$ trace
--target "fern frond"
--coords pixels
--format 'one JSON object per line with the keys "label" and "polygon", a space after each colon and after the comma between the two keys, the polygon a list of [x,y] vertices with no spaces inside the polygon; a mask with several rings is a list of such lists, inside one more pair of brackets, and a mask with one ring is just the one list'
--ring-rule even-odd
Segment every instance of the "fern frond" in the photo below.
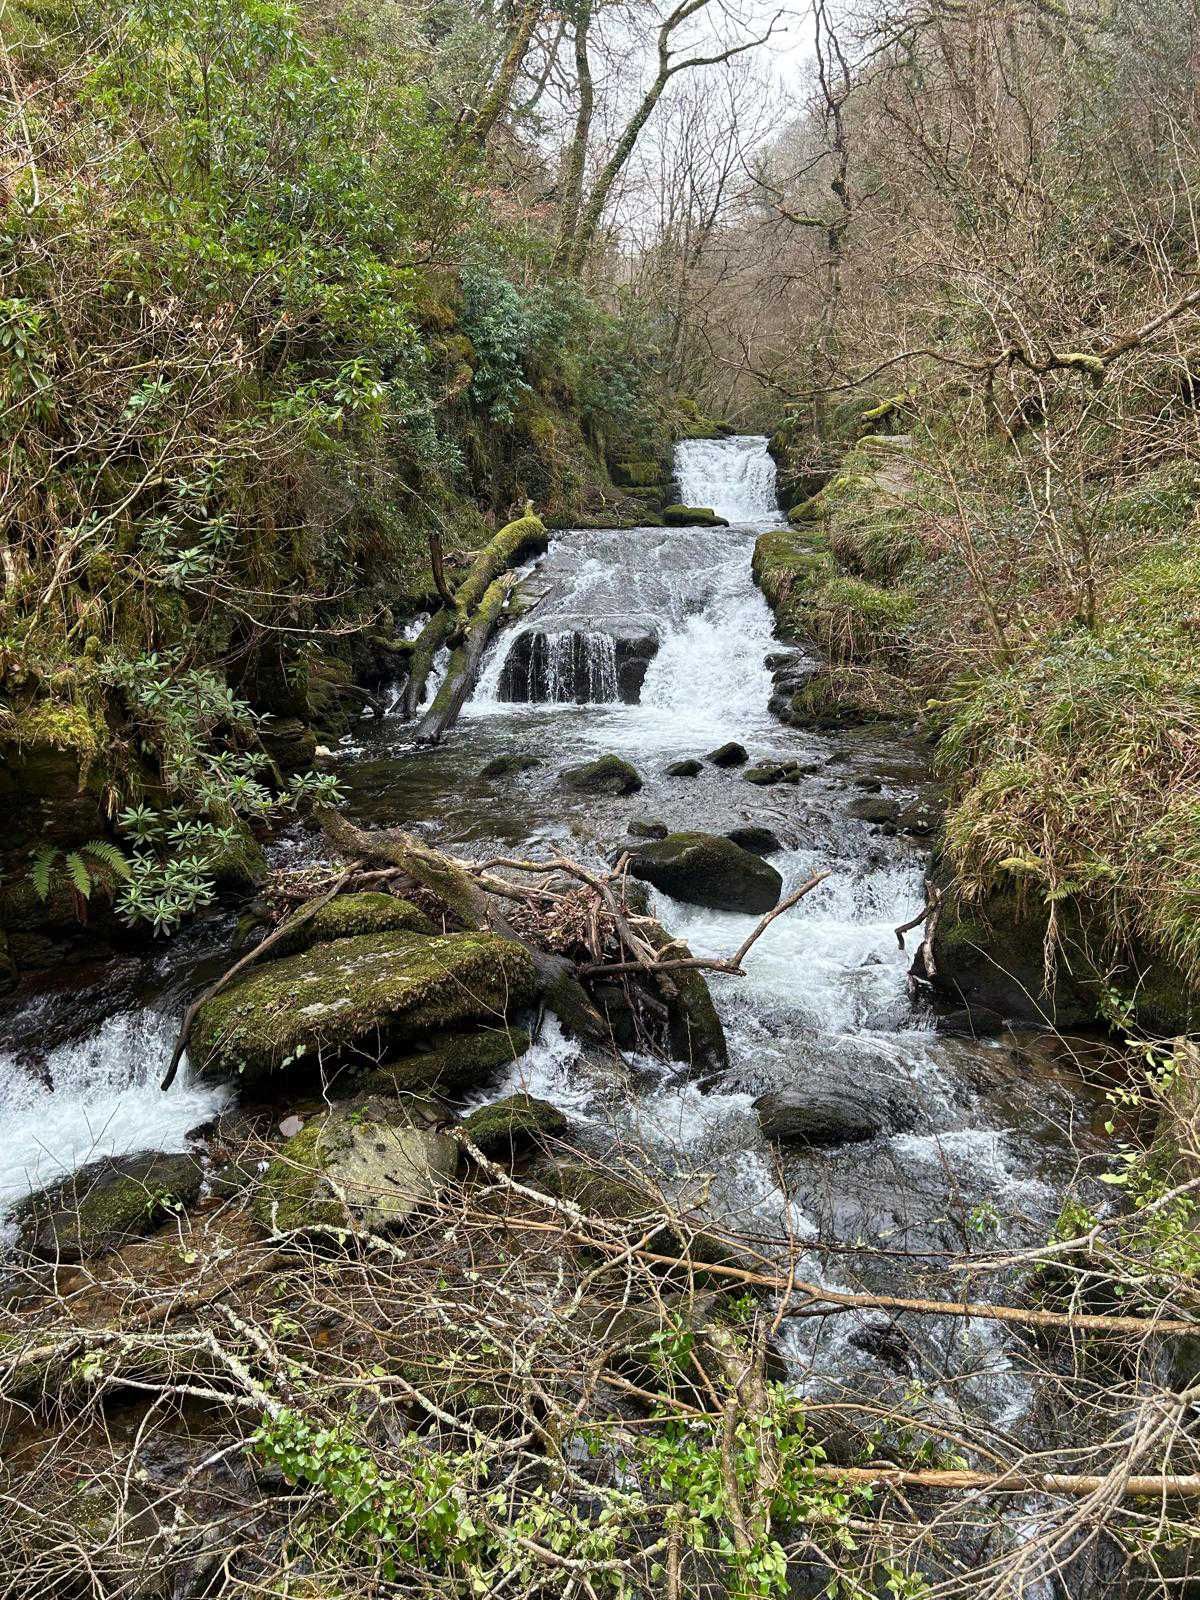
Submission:
{"label": "fern frond", "polygon": [[40,900],[45,901],[49,898],[53,866],[59,854],[57,847],[51,846],[44,846],[36,852],[30,874],[37,895]]}
{"label": "fern frond", "polygon": [[121,879],[128,880],[131,875],[130,866],[122,850],[108,840],[95,839],[81,846],[80,851],[90,856],[96,861],[106,866]]}
{"label": "fern frond", "polygon": [[84,899],[89,899],[92,887],[92,878],[87,866],[79,852],[71,851],[65,857],[65,863],[67,871],[75,888]]}

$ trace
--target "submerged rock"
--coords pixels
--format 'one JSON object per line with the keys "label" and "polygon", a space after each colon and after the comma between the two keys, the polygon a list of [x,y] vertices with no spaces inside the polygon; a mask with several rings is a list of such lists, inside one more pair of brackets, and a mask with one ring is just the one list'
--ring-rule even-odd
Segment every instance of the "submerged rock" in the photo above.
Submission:
{"label": "submerged rock", "polygon": [[70,1263],[86,1260],[151,1231],[168,1215],[195,1202],[200,1192],[203,1171],[193,1155],[149,1153],[105,1160],[83,1168],[64,1181],[27,1198],[18,1206],[18,1250],[44,1259]]}
{"label": "submerged rock", "polygon": [[431,937],[396,931],[338,939],[256,969],[206,1002],[196,1018],[189,1049],[193,1063],[205,1076],[241,1074],[246,1081],[262,1077],[304,1056],[338,1052],[353,1042],[411,1039],[434,1029],[497,1021],[513,1009],[532,1001],[536,988],[532,958],[521,945],[489,933],[465,933]]}
{"label": "submerged rock", "polygon": [[765,1138],[776,1141],[810,1145],[833,1145],[869,1139],[883,1132],[898,1132],[912,1127],[916,1120],[916,1108],[903,1096],[874,1083],[861,1086],[842,1081],[798,1084],[765,1093],[753,1103]]}
{"label": "submerged rock", "polygon": [[719,768],[730,768],[743,765],[748,761],[748,753],[745,747],[737,741],[728,741],[706,755],[706,761]]}
{"label": "submerged rock", "polygon": [[753,913],[771,910],[778,902],[784,881],[772,866],[727,838],[700,832],[682,832],[669,835],[665,840],[642,847],[631,855],[630,872],[677,899],[722,910]]}
{"label": "submerged rock", "polygon": [[365,1096],[311,1120],[268,1167],[252,1204],[253,1215],[263,1227],[284,1232],[320,1225],[342,1226],[349,1214],[367,1228],[380,1229],[400,1224],[421,1204],[435,1198],[456,1177],[460,1147],[454,1139],[438,1129],[445,1116],[429,1102]]}
{"label": "submerged rock", "polygon": [[783,850],[783,844],[773,830],[763,825],[749,824],[726,831],[725,837],[743,849],[760,856],[765,856]]}
{"label": "submerged rock", "polygon": [[901,808],[898,801],[882,796],[867,796],[851,803],[847,809],[850,816],[859,820],[874,824],[895,823],[900,814]]}
{"label": "submerged rock", "polygon": [[635,819],[628,823],[627,832],[635,838],[656,840],[666,838],[670,831],[666,824],[655,819]]}
{"label": "submerged rock", "polygon": [[664,769],[664,776],[676,778],[688,778],[700,775],[703,770],[703,763],[694,758],[685,758],[668,764]]}
{"label": "submerged rock", "polygon": [[480,771],[479,777],[487,779],[515,774],[530,770],[542,764],[544,758],[532,754],[522,753],[510,753],[498,757],[487,763]]}
{"label": "submerged rock", "polygon": [[608,754],[593,760],[565,769],[561,776],[562,783],[577,792],[590,794],[627,795],[638,791],[642,786],[642,778],[631,764],[615,754]]}
{"label": "submerged rock", "polygon": [[474,1111],[463,1123],[463,1130],[485,1156],[509,1161],[522,1150],[562,1135],[568,1128],[567,1117],[553,1104],[525,1093],[517,1093]]}

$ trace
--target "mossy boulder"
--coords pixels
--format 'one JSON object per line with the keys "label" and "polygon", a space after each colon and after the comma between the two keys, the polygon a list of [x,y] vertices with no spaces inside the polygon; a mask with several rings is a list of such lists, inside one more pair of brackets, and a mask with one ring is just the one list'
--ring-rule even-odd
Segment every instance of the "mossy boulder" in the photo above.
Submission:
{"label": "mossy boulder", "polygon": [[731,768],[743,765],[748,761],[748,753],[744,745],[736,741],[727,741],[707,754],[705,758],[709,763],[719,768]]}
{"label": "mossy boulder", "polygon": [[484,1155],[501,1160],[510,1160],[524,1149],[563,1136],[569,1124],[564,1114],[550,1102],[522,1093],[516,1093],[478,1109],[466,1118],[463,1124],[464,1131]]}
{"label": "mossy boulder", "polygon": [[530,1047],[530,1037],[523,1028],[511,1026],[434,1033],[420,1043],[419,1047],[373,1070],[361,1084],[363,1091],[386,1094],[436,1092],[447,1095],[480,1086],[496,1072],[520,1057]]}
{"label": "mossy boulder", "polygon": [[150,1153],[101,1161],[84,1168],[57,1185],[26,1198],[17,1208],[19,1250],[39,1258],[69,1263],[90,1259],[152,1230],[169,1214],[196,1202],[203,1180],[200,1165],[193,1156]]}
{"label": "mossy boulder", "polygon": [[522,946],[492,934],[475,932],[431,937],[398,930],[337,939],[256,969],[206,1002],[196,1019],[189,1048],[194,1065],[206,1076],[242,1074],[247,1080],[261,1079],[302,1055],[337,1054],[355,1042],[377,1046],[418,1038],[429,1031],[479,1023],[496,1023],[512,1009],[530,1003],[537,989],[532,959]]}
{"label": "mossy boulder", "polygon": [[270,1163],[252,1203],[252,1214],[264,1228],[286,1232],[321,1225],[342,1226],[349,1217],[376,1231],[403,1223],[420,1205],[436,1198],[456,1177],[459,1154],[458,1142],[442,1130],[444,1116],[432,1103],[409,1099],[402,1102],[368,1094],[312,1119]]}
{"label": "mossy boulder", "polygon": [[637,792],[642,786],[641,776],[629,762],[614,754],[609,754],[564,770],[560,781],[567,787],[579,793],[622,796]]}
{"label": "mossy boulder", "polygon": [[307,921],[273,947],[272,953],[281,956],[291,955],[328,941],[377,932],[402,931],[431,935],[437,931],[428,917],[408,900],[378,892],[363,892],[340,896],[324,905]]}
{"label": "mossy boulder", "polygon": [[664,769],[664,775],[673,778],[689,778],[698,776],[704,771],[702,762],[694,758],[684,758],[668,764]]}
{"label": "mossy boulder", "polygon": [[664,506],[662,513],[664,524],[669,527],[729,527],[728,521],[718,516],[711,507],[691,507],[678,504]]}
{"label": "mossy boulder", "polygon": [[805,603],[815,589],[833,573],[833,564],[828,549],[828,540],[823,534],[813,531],[801,534],[790,530],[776,530],[758,536],[752,559],[752,574],[782,628],[789,629],[795,626],[799,607]]}
{"label": "mossy boulder", "polygon": [[307,770],[315,760],[318,742],[315,732],[299,717],[284,717],[265,723],[259,731],[259,738],[265,752],[283,773]]}
{"label": "mossy boulder", "polygon": [[496,757],[481,768],[479,777],[489,779],[518,774],[534,768],[542,764],[544,758],[533,754],[516,752]]}
{"label": "mossy boulder", "polygon": [[677,899],[721,910],[751,913],[765,913],[779,902],[783,880],[773,866],[724,837],[700,832],[678,832],[661,841],[646,843],[631,855],[629,872]]}

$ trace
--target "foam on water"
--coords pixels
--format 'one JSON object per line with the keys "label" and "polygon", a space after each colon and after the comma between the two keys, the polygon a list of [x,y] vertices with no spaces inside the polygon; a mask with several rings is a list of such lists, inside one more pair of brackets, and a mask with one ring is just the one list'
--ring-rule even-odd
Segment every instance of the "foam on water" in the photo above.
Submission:
{"label": "foam on water", "polygon": [[165,1093],[158,1088],[178,1032],[178,1020],[150,1009],[110,1016],[87,1040],[58,1046],[48,1056],[42,1074],[35,1077],[9,1054],[0,1054],[0,1219],[25,1195],[50,1184],[96,1159],[148,1150],[179,1152],[186,1149],[189,1133],[214,1115],[229,1098],[226,1088],[194,1081],[185,1063],[172,1088]]}

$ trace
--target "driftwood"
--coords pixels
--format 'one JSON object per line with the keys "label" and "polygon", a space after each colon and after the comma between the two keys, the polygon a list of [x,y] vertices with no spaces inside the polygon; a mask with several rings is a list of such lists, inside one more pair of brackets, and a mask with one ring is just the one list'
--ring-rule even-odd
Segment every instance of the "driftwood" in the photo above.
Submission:
{"label": "driftwood", "polygon": [[[444,604],[433,615],[413,645],[409,680],[404,695],[404,714],[409,720],[415,718],[425,697],[429,676],[436,656],[443,646],[458,647],[468,640],[477,611],[486,610],[485,602],[495,582],[521,561],[548,548],[548,534],[540,518],[533,514],[531,503],[527,503],[524,515],[505,526],[474,556],[464,578],[453,596],[453,605]],[[470,665],[468,644],[454,692],[456,703],[448,714],[422,724],[428,742],[436,742],[455,720],[475,680],[465,674]],[[478,645],[473,668],[476,675],[489,632]],[[444,577],[439,591],[444,597],[449,591]],[[449,695],[442,709],[445,714],[451,704]]]}

